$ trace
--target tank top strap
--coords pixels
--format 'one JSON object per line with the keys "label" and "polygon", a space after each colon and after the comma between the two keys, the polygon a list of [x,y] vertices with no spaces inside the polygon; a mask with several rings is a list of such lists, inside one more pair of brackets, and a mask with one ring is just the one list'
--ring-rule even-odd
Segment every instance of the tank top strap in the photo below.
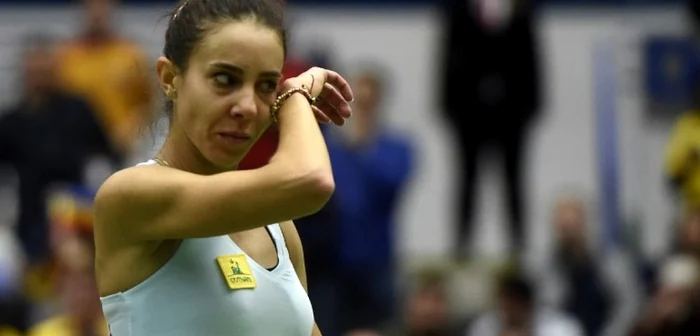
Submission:
{"label": "tank top strap", "polygon": [[280,224],[274,224],[266,226],[268,229],[277,247],[279,259],[282,260],[288,256],[288,252],[286,244],[282,230]]}

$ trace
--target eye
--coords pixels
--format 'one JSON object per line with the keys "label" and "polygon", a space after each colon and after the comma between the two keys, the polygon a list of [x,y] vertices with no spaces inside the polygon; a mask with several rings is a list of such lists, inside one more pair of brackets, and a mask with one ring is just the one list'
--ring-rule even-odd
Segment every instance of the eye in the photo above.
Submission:
{"label": "eye", "polygon": [[264,94],[269,94],[276,93],[277,89],[277,81],[267,80],[259,83],[259,90]]}
{"label": "eye", "polygon": [[213,81],[215,85],[221,87],[225,87],[230,86],[235,84],[235,78],[232,76],[226,73],[218,73],[213,76]]}

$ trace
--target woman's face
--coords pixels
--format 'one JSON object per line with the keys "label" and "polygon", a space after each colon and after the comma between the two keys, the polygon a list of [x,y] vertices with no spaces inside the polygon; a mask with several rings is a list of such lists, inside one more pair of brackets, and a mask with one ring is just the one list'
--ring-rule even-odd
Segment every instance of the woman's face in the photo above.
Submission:
{"label": "woman's face", "polygon": [[222,168],[234,168],[259,137],[271,123],[270,106],[275,100],[284,60],[284,54],[282,42],[277,32],[251,19],[240,21],[214,24],[199,44],[194,48],[189,60],[186,72],[174,76],[173,85],[177,93],[171,131],[185,137],[199,152],[201,156],[215,166]]}

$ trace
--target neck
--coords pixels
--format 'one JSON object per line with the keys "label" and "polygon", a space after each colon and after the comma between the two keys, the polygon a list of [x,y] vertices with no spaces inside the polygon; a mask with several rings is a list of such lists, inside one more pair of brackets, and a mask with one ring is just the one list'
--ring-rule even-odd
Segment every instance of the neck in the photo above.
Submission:
{"label": "neck", "polygon": [[84,33],[83,40],[89,44],[98,44],[103,43],[110,40],[113,36],[109,30],[104,28],[90,28]]}
{"label": "neck", "polygon": [[167,138],[157,157],[166,162],[170,167],[202,175],[211,175],[236,169],[238,167],[231,167],[231,169],[226,169],[216,166],[207,160],[190,140],[184,134],[171,130]]}

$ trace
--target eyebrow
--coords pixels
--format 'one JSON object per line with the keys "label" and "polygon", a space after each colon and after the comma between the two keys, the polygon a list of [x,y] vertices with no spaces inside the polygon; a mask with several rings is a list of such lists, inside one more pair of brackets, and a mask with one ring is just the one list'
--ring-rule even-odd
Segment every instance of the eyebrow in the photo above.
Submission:
{"label": "eyebrow", "polygon": [[[241,68],[232,64],[223,62],[215,62],[211,64],[211,66],[219,68],[241,75],[244,73],[244,70]],[[267,77],[274,77],[278,78],[283,75],[278,71],[264,71],[260,73],[260,76]]]}

